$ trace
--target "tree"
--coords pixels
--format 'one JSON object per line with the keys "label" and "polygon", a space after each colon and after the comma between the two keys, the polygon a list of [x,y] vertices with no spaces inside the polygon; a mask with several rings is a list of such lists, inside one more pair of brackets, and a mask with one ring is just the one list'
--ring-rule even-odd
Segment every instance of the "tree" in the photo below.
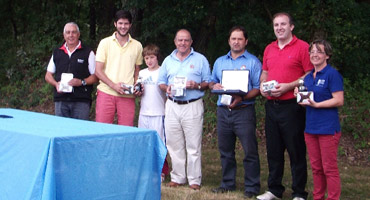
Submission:
{"label": "tree", "polygon": [[261,59],[265,46],[275,39],[271,25],[271,18],[274,13],[282,11],[289,12],[296,20],[294,33],[300,38],[308,42],[317,37],[327,38],[332,44],[334,48],[334,55],[331,63],[338,68],[344,76],[353,80],[368,76],[370,68],[368,60],[370,49],[368,34],[370,30],[370,4],[365,1],[343,0],[315,0],[274,1],[238,0],[233,1],[223,0],[137,0],[133,1],[123,0],[109,0],[105,1],[89,0],[81,0],[77,1],[69,0],[62,1],[58,0],[31,0],[27,1],[13,0],[2,0],[0,4],[0,23],[1,49],[7,49],[7,53],[0,55],[0,83],[3,84],[23,79],[29,69],[37,68],[42,72],[49,58],[53,47],[59,46],[63,42],[62,28],[66,22],[75,21],[81,28],[81,39],[95,49],[99,41],[103,38],[111,35],[114,30],[113,21],[114,13],[119,9],[127,9],[133,13],[134,22],[131,34],[144,44],[155,43],[159,45],[164,55],[168,55],[175,47],[173,43],[174,33],[181,28],[186,28],[190,30],[194,41],[193,46],[196,50],[206,55],[212,65],[217,57],[227,52],[229,48],[227,42],[229,28],[235,25],[243,25],[247,29],[249,37],[247,49]]}

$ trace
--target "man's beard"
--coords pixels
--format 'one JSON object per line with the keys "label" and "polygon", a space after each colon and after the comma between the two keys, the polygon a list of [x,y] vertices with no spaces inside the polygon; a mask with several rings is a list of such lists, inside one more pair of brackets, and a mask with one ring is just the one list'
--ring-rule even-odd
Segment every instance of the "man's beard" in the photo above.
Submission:
{"label": "man's beard", "polygon": [[124,33],[126,34],[121,34],[121,33],[118,29],[117,32],[121,37],[126,37],[128,35],[128,31],[126,32]]}

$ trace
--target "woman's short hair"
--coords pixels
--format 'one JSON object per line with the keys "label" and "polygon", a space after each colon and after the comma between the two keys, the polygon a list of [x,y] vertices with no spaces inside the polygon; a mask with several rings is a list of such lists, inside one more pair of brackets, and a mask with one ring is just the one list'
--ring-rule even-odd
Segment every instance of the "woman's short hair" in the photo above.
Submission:
{"label": "woman's short hair", "polygon": [[[314,45],[316,48],[317,49],[321,51],[324,51],[327,56],[328,56],[330,57],[326,60],[330,60],[330,59],[332,55],[332,48],[330,43],[324,39],[316,39],[312,42],[311,43],[309,49],[309,51],[311,51]],[[324,49],[321,49],[319,45],[323,45],[324,47]]]}

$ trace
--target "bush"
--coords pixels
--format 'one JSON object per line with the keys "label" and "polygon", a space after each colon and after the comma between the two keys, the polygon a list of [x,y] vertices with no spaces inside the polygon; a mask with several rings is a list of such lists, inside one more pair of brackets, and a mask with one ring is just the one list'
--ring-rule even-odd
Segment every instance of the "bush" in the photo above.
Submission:
{"label": "bush", "polygon": [[370,106],[370,102],[369,100],[370,96],[368,87],[370,83],[370,77],[360,77],[360,79],[355,82],[349,80],[345,78],[344,81],[344,89],[345,103],[343,107],[340,111],[341,116],[341,120],[342,130],[343,134],[351,134],[354,139],[356,143],[356,148],[366,148],[370,147],[369,138],[370,126],[369,122]]}

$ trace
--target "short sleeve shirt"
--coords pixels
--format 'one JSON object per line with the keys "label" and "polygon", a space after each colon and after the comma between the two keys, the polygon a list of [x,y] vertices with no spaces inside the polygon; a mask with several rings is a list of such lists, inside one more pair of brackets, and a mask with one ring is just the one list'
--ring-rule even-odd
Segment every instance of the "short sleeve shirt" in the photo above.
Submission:
{"label": "short sleeve shirt", "polygon": [[[88,67],[90,74],[94,74],[95,72],[95,55],[93,51],[91,51],[89,55],[88,62]],[[82,48],[82,45],[80,40],[75,50],[70,51],[65,43],[59,48],[62,49],[69,55],[70,58],[73,53],[74,53],[76,49]],[[52,55],[47,67],[47,71],[53,74],[55,73],[56,69],[55,63],[54,62],[53,55]]]}
{"label": "short sleeve shirt", "polygon": [[[304,79],[304,85],[307,87],[308,91],[313,91],[314,95],[314,99],[316,102],[320,102],[333,98],[332,93],[334,92],[343,91],[343,79],[339,72],[329,65],[328,65],[323,69],[316,73],[316,78],[313,77],[313,71],[307,75]],[[306,106],[306,125],[305,132],[312,134],[333,134],[336,132],[340,132],[340,124],[338,111],[338,107],[330,108],[314,108],[310,106]]]}
{"label": "short sleeve shirt", "polygon": [[[142,51],[143,49],[141,43],[134,39],[129,35],[129,39],[127,43],[123,46],[121,46],[115,36],[116,32],[111,36],[103,39],[99,44],[97,50],[96,57],[96,61],[104,63],[105,66],[104,71],[108,78],[115,83],[122,82],[125,84],[132,85],[134,84],[134,79],[135,65],[141,65],[143,62]],[[101,81],[97,87],[102,92],[115,96],[120,96],[133,97],[133,95],[121,95],[119,94],[107,85]]]}
{"label": "short sleeve shirt", "polygon": [[143,85],[144,85],[144,92],[141,98],[140,104],[140,115],[153,116],[161,116],[165,115],[165,106],[166,96],[164,92],[160,89],[157,83],[160,68],[153,71],[151,71],[147,68],[142,70],[139,73],[139,77],[141,77]]}
{"label": "short sleeve shirt", "polygon": [[[249,70],[249,78],[248,89],[249,91],[253,89],[259,89],[260,83],[261,67],[261,63],[258,58],[253,55],[248,53],[246,49],[243,54],[234,60],[231,56],[230,52],[227,54],[218,58],[215,62],[212,73],[212,82],[216,83],[220,83],[222,78],[222,71],[231,69],[244,70]],[[242,104],[253,104],[255,101],[255,99],[250,99],[242,102]],[[220,94],[217,103],[218,106],[223,106],[220,102],[221,96]]]}
{"label": "short sleeve shirt", "polygon": [[[191,48],[190,54],[182,61],[178,59],[176,55],[177,49],[173,51],[170,55],[166,57],[161,66],[158,81],[158,85],[162,84],[171,85],[174,81],[174,77],[178,76],[182,76],[187,78],[187,82],[191,80],[197,83],[208,82],[210,81],[210,72],[209,63],[207,59],[201,54],[195,51]],[[189,100],[201,98],[205,92],[197,89],[186,89],[186,95],[182,97],[175,97],[176,100],[186,101]]]}
{"label": "short sleeve shirt", "polygon": [[[267,81],[275,80],[279,83],[288,83],[296,80],[302,76],[307,72],[313,69],[313,66],[309,58],[309,45],[305,42],[297,38],[293,35],[293,40],[282,49],[279,48],[277,40],[273,42],[267,46],[264,52],[263,61],[263,65],[262,69],[268,73]],[[268,96],[268,99],[276,99],[285,100],[294,98],[294,91],[292,90],[277,98]]]}

